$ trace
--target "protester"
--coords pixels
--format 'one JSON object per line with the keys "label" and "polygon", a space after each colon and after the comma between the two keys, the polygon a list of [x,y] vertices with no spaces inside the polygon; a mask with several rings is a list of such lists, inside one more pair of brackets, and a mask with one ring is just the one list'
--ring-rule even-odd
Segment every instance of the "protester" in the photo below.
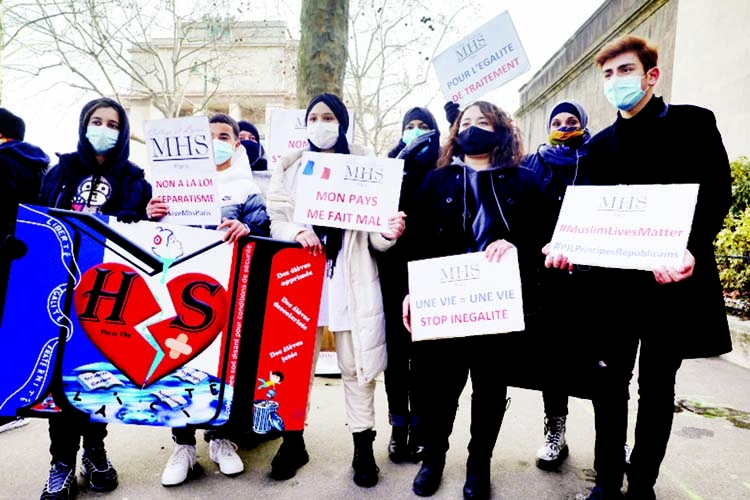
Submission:
{"label": "protester", "polygon": [[[728,158],[712,111],[695,106],[668,104],[653,93],[661,75],[657,49],[643,38],[627,35],[609,42],[597,54],[596,63],[603,75],[605,96],[619,111],[615,122],[594,136],[589,143],[590,183],[594,185],[699,184],[699,191],[683,265],[677,268],[662,267],[649,271],[595,268],[596,282],[592,284],[600,299],[588,305],[586,319],[595,324],[607,324],[610,331],[598,346],[601,389],[593,400],[596,432],[595,455],[596,485],[588,496],[589,500],[623,499],[624,448],[628,419],[629,384],[639,350],[639,400],[626,499],[631,500],[652,500],[656,498],[654,488],[669,440],[673,419],[676,374],[683,359],[716,356],[731,351],[731,343],[712,243],[731,204],[731,179]],[[548,246],[546,266],[569,269],[570,263],[565,255],[550,252]],[[694,147],[684,147],[686,126],[690,131]]]}
{"label": "protester", "polygon": [[[459,113],[439,159],[438,168],[428,173],[410,215],[410,259],[417,260],[483,251],[490,262],[499,262],[509,249],[517,248],[522,283],[524,314],[530,315],[537,311],[536,274],[543,260],[536,256],[550,233],[537,213],[544,213],[545,198],[532,171],[520,167],[523,156],[520,134],[508,114],[488,102],[478,101]],[[419,341],[412,344],[412,371],[414,396],[424,402],[422,425],[425,449],[422,465],[413,482],[413,492],[420,496],[430,496],[439,489],[459,398],[470,374],[472,382],[470,440],[463,495],[465,499],[490,499],[490,462],[506,408],[506,369],[496,356],[507,349],[505,334]],[[404,302],[404,321],[409,329],[409,296]]]}
{"label": "protester", "polygon": [[[390,233],[383,234],[315,226],[311,228],[294,222],[295,188],[298,176],[303,174],[301,167],[302,149],[283,158],[273,174],[268,195],[268,207],[271,220],[271,236],[276,239],[296,241],[315,255],[324,251],[327,259],[327,269],[319,325],[326,325],[334,333],[337,357],[344,388],[347,423],[354,440],[353,481],[360,487],[371,487],[377,484],[379,471],[373,455],[375,417],[374,410],[375,377],[385,369],[387,362],[383,307],[377,268],[370,250],[383,251],[393,246],[405,227],[403,212],[389,218]],[[349,144],[345,135],[349,125],[348,111],[343,102],[334,94],[324,93],[311,99],[306,112],[307,134],[311,151],[327,153],[366,155],[364,147]],[[285,431],[283,435],[283,442],[272,462],[271,478],[286,479],[294,476],[297,470],[309,461],[301,431]],[[314,369],[322,338],[322,328],[318,328],[313,363]]]}
{"label": "protester", "polygon": [[[35,204],[39,195],[42,177],[49,164],[49,158],[41,149],[24,141],[25,135],[25,121],[5,108],[0,108],[0,304],[4,303],[7,290],[11,261],[22,256],[26,250],[25,245],[13,236],[19,203]],[[0,433],[20,427],[29,423],[29,419],[17,417],[0,417]]]}
{"label": "protester", "polygon": [[[420,412],[416,408],[417,403],[410,398],[410,360],[411,338],[409,332],[405,330],[401,316],[402,299],[408,291],[406,241],[408,237],[407,230],[395,246],[387,252],[376,254],[384,307],[386,330],[386,342],[388,357],[388,365],[384,375],[390,422],[392,429],[388,447],[388,456],[393,463],[420,462],[423,452],[419,435]],[[399,205],[399,209],[408,215],[412,212],[417,193],[427,173],[435,168],[440,151],[439,130],[434,117],[426,108],[416,107],[407,111],[403,119],[401,139],[395,148],[388,153],[389,158],[400,158],[404,160],[404,172]]]}
{"label": "protester", "polygon": [[243,120],[239,122],[240,134],[239,136],[240,142],[246,152],[250,166],[253,171],[264,171],[268,169],[264,148],[260,142],[260,136],[256,126],[251,123]]}
{"label": "protester", "polygon": [[[579,315],[570,313],[578,309],[585,301],[582,295],[581,283],[588,268],[575,267],[571,273],[550,272],[542,273],[543,319],[540,334],[545,335],[545,344],[550,351],[555,353],[553,366],[548,367],[550,385],[558,388],[549,388],[543,391],[545,417],[544,424],[545,443],[536,453],[536,466],[544,470],[556,469],[567,457],[569,452],[565,434],[568,411],[568,397],[564,387],[559,385],[563,378],[554,375],[560,371],[567,371],[566,366],[572,359],[566,355],[568,348],[561,339],[561,332],[580,335]],[[566,100],[556,104],[550,114],[545,128],[549,135],[548,142],[540,145],[535,153],[524,158],[523,166],[532,170],[536,175],[542,188],[550,201],[549,206],[553,220],[558,217],[567,186],[586,183],[586,163],[587,141],[591,137],[587,128],[588,118],[581,104]]]}
{"label": "protester", "polygon": [[[231,244],[246,235],[268,236],[270,223],[263,201],[253,181],[251,172],[233,164],[233,158],[240,145],[238,124],[233,118],[223,114],[217,114],[208,119],[213,140],[213,146],[221,208],[222,222],[214,228],[225,232],[223,239]],[[196,441],[194,428],[172,428],[172,435],[175,447],[163,471],[161,481],[164,486],[173,486],[181,484],[186,481],[196,464]],[[224,427],[206,432],[209,443],[209,458],[218,464],[221,473],[231,476],[241,473],[244,469],[244,464],[236,452],[237,446],[230,438],[231,429]],[[168,214],[169,206],[157,197],[148,202],[147,212],[150,219],[159,219]]]}
{"label": "protester", "polygon": [[[121,222],[135,222],[146,217],[145,208],[151,196],[151,186],[145,179],[143,170],[129,161],[130,129],[127,115],[122,106],[112,99],[100,98],[88,102],[81,111],[79,125],[79,138],[76,152],[59,155],[59,163],[48,171],[43,179],[39,203],[44,206],[114,216]],[[88,416],[66,411],[49,418],[51,465],[48,479],[41,496],[41,500],[63,500],[75,497],[77,486],[75,473],[76,455],[83,437],[82,473],[93,491],[110,491],[118,486],[117,472],[108,460],[104,445],[107,429],[106,424],[90,422]]]}

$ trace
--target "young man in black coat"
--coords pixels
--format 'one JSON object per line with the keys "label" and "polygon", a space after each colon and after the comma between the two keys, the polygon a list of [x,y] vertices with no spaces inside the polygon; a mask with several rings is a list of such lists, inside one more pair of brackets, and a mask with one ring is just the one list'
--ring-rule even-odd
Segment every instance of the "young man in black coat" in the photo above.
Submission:
{"label": "young man in black coat", "polygon": [[[712,111],[695,106],[667,104],[653,93],[660,76],[657,50],[644,39],[626,35],[605,45],[595,59],[603,75],[605,96],[620,111],[615,122],[594,136],[589,144],[590,185],[642,184],[700,184],[697,203],[683,264],[680,268],[661,268],[649,271],[596,268],[598,299],[591,307],[585,319],[599,325],[601,334],[596,340],[602,373],[600,390],[594,398],[596,436],[595,453],[596,486],[587,497],[591,500],[621,499],[625,461],[623,445],[627,435],[629,386],[640,343],[638,388],[639,398],[635,437],[628,477],[627,500],[655,500],[654,488],[669,440],[673,418],[676,373],[683,359],[715,356],[731,351],[731,343],[712,243],[723,224],[724,218],[731,204],[731,179],[728,158]],[[547,267],[568,267],[567,258],[562,255],[547,255]]]}

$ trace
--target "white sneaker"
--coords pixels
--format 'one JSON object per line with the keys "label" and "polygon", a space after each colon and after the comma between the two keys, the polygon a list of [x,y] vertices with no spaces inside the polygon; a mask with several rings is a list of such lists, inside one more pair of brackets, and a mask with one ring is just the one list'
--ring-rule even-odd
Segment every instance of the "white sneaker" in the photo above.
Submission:
{"label": "white sneaker", "polygon": [[209,455],[210,459],[218,464],[221,472],[226,475],[235,475],[241,473],[244,469],[244,465],[237,453],[237,445],[231,441],[226,439],[214,439],[209,442]]}
{"label": "white sneaker", "polygon": [[189,473],[196,464],[196,447],[192,445],[175,445],[175,448],[166,465],[162,474],[161,483],[165,486],[174,486],[183,483],[187,478]]}

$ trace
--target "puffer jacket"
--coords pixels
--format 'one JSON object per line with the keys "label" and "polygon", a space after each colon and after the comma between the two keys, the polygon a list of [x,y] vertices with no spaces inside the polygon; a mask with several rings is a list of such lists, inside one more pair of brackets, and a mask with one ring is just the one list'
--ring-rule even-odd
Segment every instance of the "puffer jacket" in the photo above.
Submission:
{"label": "puffer jacket", "polygon": [[[370,250],[385,251],[392,247],[395,242],[386,239],[379,233],[346,230],[342,248],[337,259],[337,267],[345,265],[345,271],[350,279],[347,298],[358,383],[363,384],[368,383],[385,370],[387,362],[384,313],[377,264]],[[301,157],[304,150],[299,150],[283,158],[273,172],[267,196],[267,208],[271,221],[271,237],[275,239],[293,241],[300,232],[308,228],[304,225],[294,222],[294,196],[298,171],[301,165]],[[350,149],[352,154],[364,156],[368,155],[368,151],[361,146],[351,145]]]}

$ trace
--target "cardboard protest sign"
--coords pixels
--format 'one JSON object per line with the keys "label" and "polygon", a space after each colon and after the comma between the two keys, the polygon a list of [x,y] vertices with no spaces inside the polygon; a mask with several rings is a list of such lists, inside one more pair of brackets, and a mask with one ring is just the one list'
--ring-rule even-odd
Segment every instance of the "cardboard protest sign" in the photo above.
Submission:
{"label": "cardboard protest sign", "polygon": [[339,228],[377,232],[388,232],[388,218],[397,213],[401,184],[403,177],[403,160],[337,154],[305,152],[302,157],[301,167],[296,182],[294,221],[300,223]]}
{"label": "cardboard protest sign", "polygon": [[153,194],[169,205],[169,212],[162,222],[189,225],[218,225],[221,220],[221,212],[213,150],[213,143],[208,120],[205,116],[145,121],[143,125],[151,174],[153,181]]}
{"label": "cardboard protest sign", "polygon": [[505,11],[435,57],[433,63],[443,93],[446,99],[463,105],[479,99],[484,94],[501,86],[529,70],[530,65],[509,13]]}
{"label": "cardboard protest sign", "polygon": [[[268,150],[269,170],[273,169],[284,155],[292,150],[307,149],[309,145],[306,133],[305,109],[287,109],[275,108],[270,110],[270,120]],[[348,142],[352,145],[354,134],[354,114],[349,110],[349,127],[346,134]]]}
{"label": "cardboard protest sign", "polygon": [[614,268],[651,270],[661,266],[681,268],[691,228],[699,186],[695,184],[670,185],[568,186],[551,243],[551,253],[566,255],[572,263]]}
{"label": "cardboard protest sign", "polygon": [[416,341],[432,339],[512,332],[524,330],[524,317],[517,252],[514,248],[505,253],[499,263],[489,262],[483,252],[409,262],[409,287],[411,306],[412,339]]}
{"label": "cardboard protest sign", "polygon": [[286,284],[285,294],[311,322],[316,322],[325,261],[289,244],[261,238],[246,238],[231,246],[221,241],[221,232],[148,222],[125,225],[107,217],[21,205],[16,236],[28,245],[28,254],[12,263],[0,335],[5,348],[0,355],[0,415],[41,415],[75,411],[86,413],[92,421],[171,426],[219,426],[229,421],[236,400],[252,400],[259,361],[266,356],[260,345],[261,335],[295,346],[297,366],[286,368],[288,394],[276,417],[290,429],[302,429],[314,346],[308,335],[263,315],[266,304],[265,290],[279,280],[271,276],[271,269],[291,265],[305,268],[306,277]]}

